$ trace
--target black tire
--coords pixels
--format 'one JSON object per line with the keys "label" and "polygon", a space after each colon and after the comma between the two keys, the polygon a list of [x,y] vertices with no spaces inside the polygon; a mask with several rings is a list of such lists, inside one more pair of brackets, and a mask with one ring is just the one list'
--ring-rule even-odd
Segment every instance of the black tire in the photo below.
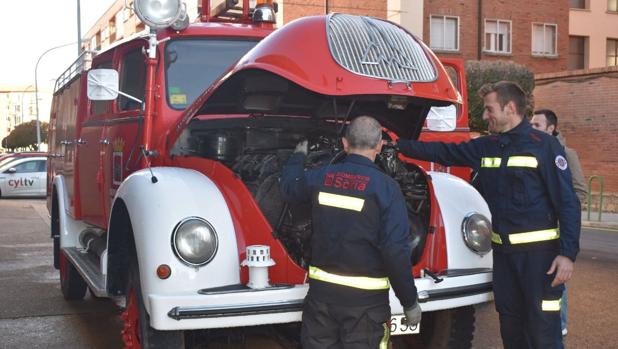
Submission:
{"label": "black tire", "polygon": [[60,268],[60,238],[57,236],[52,238],[53,242],[53,264],[55,269],[59,270]]}
{"label": "black tire", "polygon": [[87,285],[77,270],[73,265],[61,251],[59,254],[59,266],[61,290],[65,300],[71,301],[76,300],[80,300],[84,298],[87,290]]}
{"label": "black tire", "polygon": [[475,310],[473,306],[464,307],[432,312],[423,313],[421,324],[420,335],[415,335],[397,336],[391,337],[393,344],[393,349],[414,348],[441,349],[467,349],[471,348],[475,329]]}
{"label": "black tire", "polygon": [[53,263],[55,269],[60,269],[60,220],[59,215],[55,189],[52,198],[52,206],[50,230],[51,235],[53,242]]}
{"label": "black tire", "polygon": [[[130,261],[126,294],[126,301],[127,309],[123,315],[123,319],[125,322],[123,333],[124,338],[127,334],[134,340],[138,340],[139,346],[129,344],[125,342],[125,348],[129,348],[138,347],[142,349],[176,349],[185,348],[185,344],[184,331],[160,331],[153,328],[149,325],[149,317],[145,309],[142,297],[138,264],[134,256]],[[131,323],[128,328],[126,322],[133,318],[132,314],[126,314],[131,311],[136,311],[136,322]],[[130,310],[130,295],[134,294],[136,305],[136,309]],[[133,329],[138,332],[133,334]],[[124,333],[127,330],[132,333]]]}

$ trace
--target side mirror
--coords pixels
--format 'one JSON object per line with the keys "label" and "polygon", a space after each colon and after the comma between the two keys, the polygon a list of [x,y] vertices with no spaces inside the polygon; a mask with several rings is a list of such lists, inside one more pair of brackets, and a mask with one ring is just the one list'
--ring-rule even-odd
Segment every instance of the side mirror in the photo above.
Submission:
{"label": "side mirror", "polygon": [[113,69],[95,69],[88,72],[87,89],[87,95],[90,100],[98,101],[101,100],[113,100],[118,97],[119,79],[118,72]]}
{"label": "side mirror", "polygon": [[428,129],[432,131],[446,132],[453,131],[456,127],[457,113],[457,109],[455,105],[450,105],[445,107],[439,107],[435,106],[431,107],[426,119]]}
{"label": "side mirror", "polygon": [[5,172],[11,174],[17,173],[16,172],[16,168],[10,168]]}

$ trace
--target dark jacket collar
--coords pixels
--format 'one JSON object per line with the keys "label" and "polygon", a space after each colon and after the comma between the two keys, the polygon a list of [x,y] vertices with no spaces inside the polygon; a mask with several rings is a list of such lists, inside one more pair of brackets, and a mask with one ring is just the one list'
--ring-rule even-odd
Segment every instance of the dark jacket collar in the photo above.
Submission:
{"label": "dark jacket collar", "polygon": [[525,116],[520,123],[512,129],[504,133],[504,134],[511,135],[517,135],[528,134],[532,127],[531,126],[527,118]]}
{"label": "dark jacket collar", "polygon": [[513,141],[517,139],[521,139],[521,135],[522,136],[529,134],[532,128],[528,120],[524,117],[522,121],[516,126],[512,129],[506,132],[499,134],[499,141],[502,147],[503,147],[509,144]]}

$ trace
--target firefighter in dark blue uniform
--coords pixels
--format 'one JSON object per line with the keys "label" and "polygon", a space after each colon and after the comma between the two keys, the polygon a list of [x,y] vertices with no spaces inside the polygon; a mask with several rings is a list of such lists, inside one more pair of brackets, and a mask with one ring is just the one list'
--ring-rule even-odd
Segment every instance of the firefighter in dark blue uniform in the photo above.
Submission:
{"label": "firefighter in dark blue uniform", "polygon": [[478,172],[477,187],[487,202],[492,214],[494,261],[493,279],[496,309],[499,313],[502,340],[505,348],[563,348],[560,321],[560,299],[565,282],[570,279],[575,259],[579,249],[580,206],[574,192],[563,148],[555,138],[532,128],[524,116],[527,103],[525,94],[517,84],[503,81],[483,86],[479,92],[485,103],[483,119],[488,121],[490,134],[461,144],[400,140],[396,143],[403,154],[414,158],[436,162],[446,165],[468,166]]}
{"label": "firefighter in dark blue uniform", "polygon": [[347,156],[343,162],[318,169],[305,171],[303,166],[308,142],[301,142],[284,167],[281,179],[281,189],[284,200],[291,203],[312,202],[313,233],[311,240],[311,264],[309,268],[309,290],[303,311],[301,341],[304,349],[319,348],[386,348],[388,344],[390,311],[388,292],[391,284],[404,309],[408,324],[415,325],[420,322],[421,314],[411,269],[411,249],[407,243],[409,228],[406,204],[398,184],[379,169],[374,163],[375,158],[380,152],[382,145],[380,124],[372,117],[360,116],[351,121],[342,140]]}

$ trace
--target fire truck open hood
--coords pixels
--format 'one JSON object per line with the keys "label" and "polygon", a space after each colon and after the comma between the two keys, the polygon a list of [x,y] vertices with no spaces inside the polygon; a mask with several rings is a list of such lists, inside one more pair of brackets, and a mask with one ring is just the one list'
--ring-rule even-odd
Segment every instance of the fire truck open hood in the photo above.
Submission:
{"label": "fire truck open hood", "polygon": [[253,116],[266,115],[324,118],[338,118],[342,116],[371,115],[377,118],[383,125],[402,137],[416,138],[421,130],[430,107],[462,104],[462,98],[451,82],[444,68],[435,55],[419,40],[397,25],[375,18],[338,14],[307,17],[292,22],[275,31],[251,50],[216,83],[200,96],[181,117],[170,140],[174,140],[193,118]]}

